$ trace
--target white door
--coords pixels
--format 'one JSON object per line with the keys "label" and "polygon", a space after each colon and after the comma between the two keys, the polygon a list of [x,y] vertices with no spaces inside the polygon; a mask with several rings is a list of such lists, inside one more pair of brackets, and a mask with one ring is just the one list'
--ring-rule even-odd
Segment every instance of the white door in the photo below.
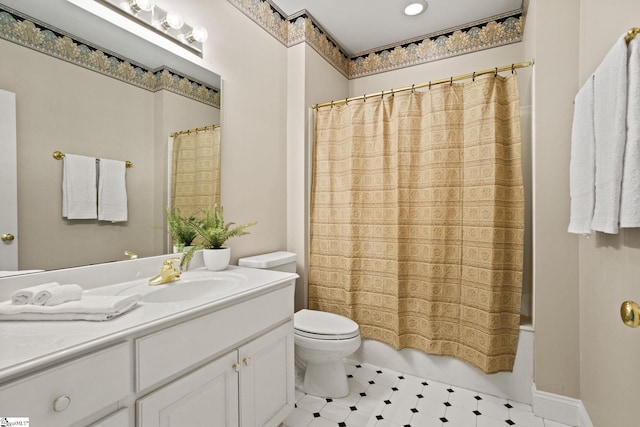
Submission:
{"label": "white door", "polygon": [[17,163],[16,150],[16,95],[11,92],[0,90],[0,211],[0,237],[0,271],[12,271],[18,269],[17,212]]}
{"label": "white door", "polygon": [[277,427],[293,409],[295,401],[294,354],[294,340],[293,323],[289,322],[239,348],[240,372],[240,427]]}
{"label": "white door", "polygon": [[232,351],[199,369],[181,378],[138,400],[137,405],[137,426],[142,427],[238,427],[238,375],[235,367],[237,362],[237,351]]}

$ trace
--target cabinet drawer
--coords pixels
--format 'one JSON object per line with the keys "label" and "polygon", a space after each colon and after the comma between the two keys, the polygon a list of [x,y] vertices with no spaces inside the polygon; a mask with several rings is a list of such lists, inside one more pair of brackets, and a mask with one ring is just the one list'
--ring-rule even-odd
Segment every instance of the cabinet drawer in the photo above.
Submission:
{"label": "cabinet drawer", "polygon": [[293,285],[284,288],[229,307],[141,338],[136,341],[136,386],[139,391],[192,366],[239,343],[257,333],[274,326],[293,315]]}
{"label": "cabinet drawer", "polygon": [[53,427],[70,425],[106,407],[131,393],[131,367],[128,345],[125,343],[94,353],[14,382],[0,388],[0,413],[4,416],[29,417],[31,425]]}

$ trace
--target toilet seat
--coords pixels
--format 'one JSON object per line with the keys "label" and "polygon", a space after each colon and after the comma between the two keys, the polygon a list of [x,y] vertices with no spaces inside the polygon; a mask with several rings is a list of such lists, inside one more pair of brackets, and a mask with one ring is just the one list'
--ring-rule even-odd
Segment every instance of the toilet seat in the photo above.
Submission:
{"label": "toilet seat", "polygon": [[332,313],[318,311],[314,310],[302,309],[294,314],[294,327],[296,335],[319,340],[340,340],[353,338],[359,336],[359,327],[357,323],[350,319],[343,316]]}

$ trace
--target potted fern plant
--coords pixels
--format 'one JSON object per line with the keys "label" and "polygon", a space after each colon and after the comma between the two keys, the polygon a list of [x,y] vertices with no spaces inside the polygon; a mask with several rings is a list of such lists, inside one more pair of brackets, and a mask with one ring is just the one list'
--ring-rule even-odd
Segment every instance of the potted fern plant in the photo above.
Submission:
{"label": "potted fern plant", "polygon": [[195,221],[195,217],[192,216],[188,218],[183,216],[178,208],[171,209],[167,208],[166,211],[170,234],[173,244],[173,249],[174,253],[180,253],[190,249],[191,245],[197,234],[191,225],[189,221]]}
{"label": "potted fern plant", "polygon": [[230,258],[230,248],[222,246],[230,238],[249,234],[245,229],[256,224],[256,222],[251,222],[241,225],[237,225],[234,223],[225,223],[223,216],[223,207],[216,205],[211,209],[202,211],[202,217],[188,221],[189,225],[195,232],[197,236],[196,243],[184,255],[181,261],[180,267],[188,265],[194,254],[198,250],[202,249],[204,262],[207,269],[214,271],[224,270],[228,265]]}

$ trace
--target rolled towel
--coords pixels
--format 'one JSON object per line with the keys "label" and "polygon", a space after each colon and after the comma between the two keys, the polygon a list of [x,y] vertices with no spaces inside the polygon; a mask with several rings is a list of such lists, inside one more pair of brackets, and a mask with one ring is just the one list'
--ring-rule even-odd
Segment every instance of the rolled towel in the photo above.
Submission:
{"label": "rolled towel", "polygon": [[83,288],[76,284],[65,284],[57,287],[53,287],[49,289],[45,289],[37,294],[43,293],[48,298],[40,298],[45,301],[39,305],[53,306],[72,301],[80,300],[82,296]]}
{"label": "rolled towel", "polygon": [[81,299],[54,306],[22,305],[13,305],[8,301],[0,302],[0,320],[109,320],[135,307],[140,297],[140,295],[118,296],[88,295],[84,294]]}
{"label": "rolled towel", "polygon": [[[11,303],[17,305],[34,304],[34,299],[39,293],[43,291],[61,285],[57,282],[51,282],[20,289],[14,292],[11,296]],[[42,296],[37,296],[40,298]]]}

